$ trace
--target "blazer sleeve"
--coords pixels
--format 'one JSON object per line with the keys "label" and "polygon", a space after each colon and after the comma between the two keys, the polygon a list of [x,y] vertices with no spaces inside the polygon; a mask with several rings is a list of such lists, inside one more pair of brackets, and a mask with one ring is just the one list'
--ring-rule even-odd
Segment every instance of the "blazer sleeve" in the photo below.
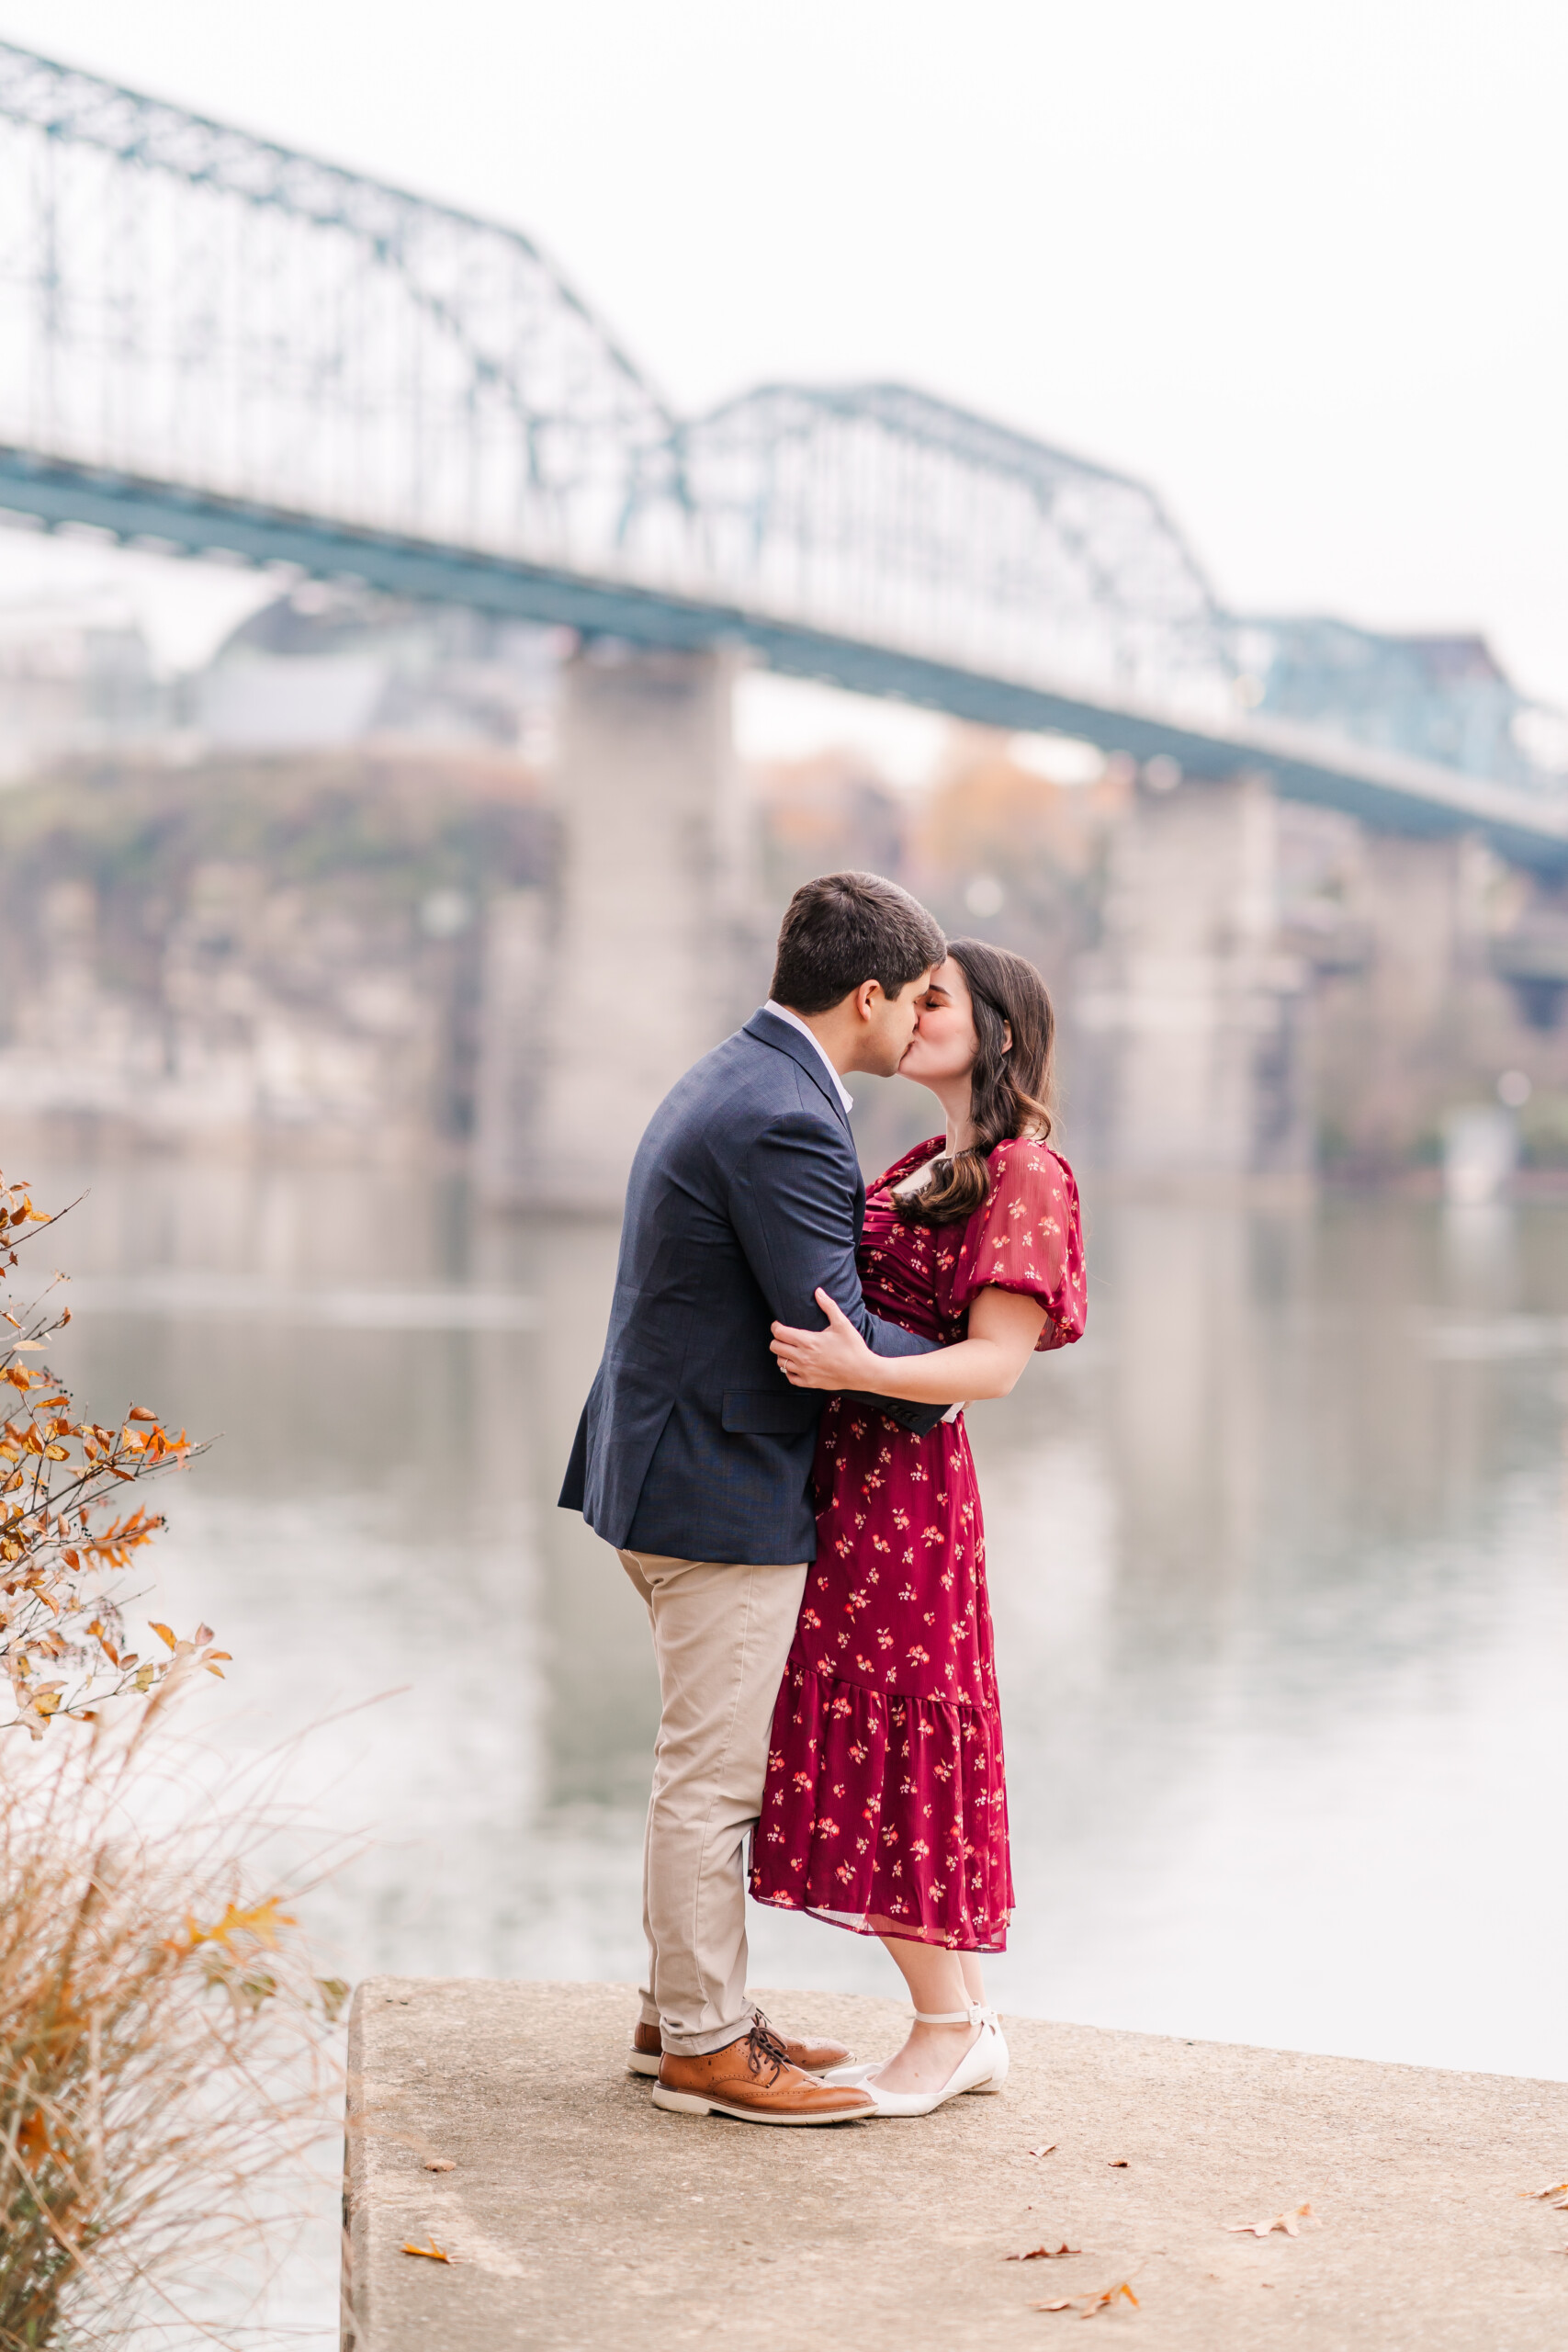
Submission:
{"label": "blazer sleeve", "polygon": [[817,1287],[826,1289],[874,1352],[888,1356],[925,1353],[938,1344],[874,1317],[865,1306],[855,1258],[856,1171],[846,1138],[841,1145],[820,1122],[804,1114],[788,1114],[772,1123],[753,1142],[731,1179],[730,1208],[735,1230],[773,1318],[800,1329],[821,1329],[824,1318],[814,1296]]}
{"label": "blazer sleeve", "polygon": [[[875,1354],[901,1357],[932,1351],[938,1344],[874,1316],[865,1306],[855,1259],[857,1170],[847,1144],[802,1114],[771,1123],[751,1146],[731,1179],[731,1222],[773,1318],[799,1329],[820,1329],[825,1319],[814,1295],[818,1285],[828,1291]],[[869,1396],[863,1401],[919,1435],[939,1423],[946,1408]]]}

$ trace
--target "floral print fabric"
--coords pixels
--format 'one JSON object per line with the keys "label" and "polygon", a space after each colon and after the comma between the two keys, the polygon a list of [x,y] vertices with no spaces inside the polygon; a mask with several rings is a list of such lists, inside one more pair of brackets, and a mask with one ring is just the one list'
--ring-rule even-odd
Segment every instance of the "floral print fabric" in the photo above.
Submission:
{"label": "floral print fabric", "polygon": [[[1012,1902],[1002,1743],[986,1579],[984,1528],[974,1464],[962,1416],[919,1438],[856,1399],[834,1396],[823,1410],[814,1472],[818,1545],[775,1709],[761,1815],[753,1841],[750,1888],[758,1901],[811,1913],[850,1929],[985,1951],[1003,1950]],[[1085,1284],[1077,1188],[1069,1168],[1042,1143],[1006,1141],[989,1158],[990,1193],[964,1227],[906,1225],[894,1209],[891,1189],[942,1149],[940,1136],[918,1146],[871,1188],[859,1260],[866,1302],[875,1314],[948,1345],[964,1338],[973,1298],[992,1284],[1038,1298],[1047,1310],[1038,1349],[1069,1345],[1085,1329]]]}

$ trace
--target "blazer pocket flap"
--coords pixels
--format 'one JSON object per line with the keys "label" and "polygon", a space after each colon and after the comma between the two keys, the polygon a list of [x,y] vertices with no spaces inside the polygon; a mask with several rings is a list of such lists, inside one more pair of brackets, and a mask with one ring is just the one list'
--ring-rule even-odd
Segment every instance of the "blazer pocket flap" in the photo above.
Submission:
{"label": "blazer pocket flap", "polygon": [[789,1435],[801,1435],[814,1424],[824,1400],[821,1392],[786,1390],[781,1392],[741,1390],[724,1392],[722,1409],[722,1425],[726,1432]]}

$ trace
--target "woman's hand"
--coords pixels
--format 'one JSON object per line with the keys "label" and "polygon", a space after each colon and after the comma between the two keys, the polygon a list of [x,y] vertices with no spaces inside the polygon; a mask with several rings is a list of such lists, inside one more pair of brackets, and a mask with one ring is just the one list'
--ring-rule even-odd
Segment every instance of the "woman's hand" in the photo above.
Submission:
{"label": "woman's hand", "polygon": [[773,1322],[771,1348],[791,1385],[811,1389],[845,1390],[920,1403],[953,1404],[1005,1396],[1010,1392],[1034,1348],[1045,1321],[1045,1306],[1038,1298],[988,1284],[978,1294],[968,1314],[968,1337],[952,1345],[915,1356],[881,1356],[869,1348],[827,1292],[818,1288],[815,1298],[829,1320],[827,1329],[814,1333]]}
{"label": "woman's hand", "polygon": [[828,1318],[828,1329],[812,1332],[773,1322],[771,1348],[791,1385],[812,1389],[876,1391],[876,1374],[886,1361],[874,1355],[829,1295],[819,1287],[814,1295]]}

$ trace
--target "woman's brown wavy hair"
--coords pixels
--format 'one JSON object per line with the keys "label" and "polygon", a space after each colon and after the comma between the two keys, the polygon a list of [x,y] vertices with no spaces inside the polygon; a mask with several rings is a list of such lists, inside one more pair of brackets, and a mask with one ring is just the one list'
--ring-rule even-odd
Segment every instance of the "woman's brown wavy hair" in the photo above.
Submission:
{"label": "woman's brown wavy hair", "polygon": [[987,1160],[1000,1141],[1026,1136],[1043,1142],[1053,1129],[1049,1107],[1055,1023],[1049,995],[1038,971],[1021,956],[971,939],[951,940],[947,953],[962,967],[972,996],[973,1016],[979,1049],[971,1075],[971,1115],[977,1136],[971,1148],[935,1159],[928,1183],[917,1193],[896,1195],[897,1211],[903,1221],[935,1226],[965,1221],[984,1203],[991,1187]]}

